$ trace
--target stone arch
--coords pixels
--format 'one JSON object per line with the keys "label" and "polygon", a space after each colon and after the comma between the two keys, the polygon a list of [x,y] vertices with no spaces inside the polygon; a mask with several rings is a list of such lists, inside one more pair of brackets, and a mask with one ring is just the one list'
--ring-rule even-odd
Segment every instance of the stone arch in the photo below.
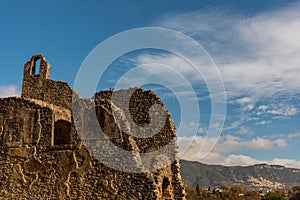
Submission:
{"label": "stone arch", "polygon": [[[37,54],[33,56],[32,57],[25,65],[24,68],[24,79],[30,79],[34,77],[38,77],[44,79],[50,79],[50,70],[51,66],[42,55],[38,54]],[[39,73],[36,73],[36,68],[39,67]],[[40,65],[38,67],[37,65],[37,61],[40,61]]]}
{"label": "stone arch", "polygon": [[54,133],[53,137],[54,145],[67,145],[71,144],[72,138],[72,132],[71,134],[72,127],[71,123],[67,121],[63,120],[59,120],[54,123]]}
{"label": "stone arch", "polygon": [[[41,56],[43,55],[37,54],[33,56],[32,57],[30,61],[30,67],[31,65],[30,74],[33,75],[38,75],[41,73],[41,64],[42,66],[43,62],[47,62],[46,61],[45,57]],[[36,65],[37,61],[39,61],[40,59],[40,66],[37,66]],[[39,74],[36,73],[37,69],[37,67],[39,67]]]}

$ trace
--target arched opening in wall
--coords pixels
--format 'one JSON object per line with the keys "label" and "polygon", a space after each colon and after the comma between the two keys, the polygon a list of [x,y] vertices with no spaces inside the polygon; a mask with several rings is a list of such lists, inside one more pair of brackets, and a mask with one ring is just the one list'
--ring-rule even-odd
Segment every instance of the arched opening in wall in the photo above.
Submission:
{"label": "arched opening in wall", "polygon": [[162,196],[166,198],[168,198],[170,195],[170,182],[168,178],[166,177],[163,178],[162,187]]}
{"label": "arched opening in wall", "polygon": [[41,55],[39,54],[37,54],[32,57],[30,63],[31,61],[31,75],[40,75],[41,69],[40,70],[41,66],[41,65],[44,61],[45,63],[45,58]]}
{"label": "arched opening in wall", "polygon": [[71,143],[71,123],[67,121],[63,120],[59,120],[55,122],[54,127],[54,145],[66,145]]}
{"label": "arched opening in wall", "polygon": [[35,59],[35,65],[34,63],[35,67],[35,70],[34,75],[39,75],[40,73],[40,68],[41,60],[39,57],[36,61]]}

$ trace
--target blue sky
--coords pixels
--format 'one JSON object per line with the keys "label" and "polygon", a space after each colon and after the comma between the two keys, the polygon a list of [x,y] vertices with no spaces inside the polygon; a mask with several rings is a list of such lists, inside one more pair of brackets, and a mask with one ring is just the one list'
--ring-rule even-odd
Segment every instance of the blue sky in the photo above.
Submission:
{"label": "blue sky", "polygon": [[[205,137],[211,115],[209,92],[204,82],[200,80],[192,84],[197,91],[201,120],[196,121],[191,118],[180,119],[181,114],[175,94],[188,98],[190,93],[184,90],[173,93],[161,86],[151,85],[146,88],[154,89],[165,102],[172,115],[177,126],[181,126],[182,130],[178,133],[180,144],[185,145],[193,141],[188,151],[181,155],[183,159],[196,160],[208,163],[231,165],[245,165],[263,162],[300,168],[300,122],[299,80],[300,68],[300,2],[283,0],[263,1],[234,1],[148,1],[144,2],[134,1],[31,1],[0,1],[0,52],[0,97],[20,95],[24,63],[34,54],[42,53],[52,65],[51,78],[73,84],[77,72],[87,55],[103,40],[128,29],[151,26],[163,27],[182,32],[200,43],[210,55],[219,68],[223,79],[227,97],[227,114],[222,134],[217,144],[210,154],[200,160],[197,153]],[[107,71],[105,76],[99,85],[99,89],[113,87],[116,80],[134,66],[154,62],[186,69],[188,74],[188,64],[168,52],[147,49],[126,54],[114,62]],[[190,131],[199,126],[198,132]]]}

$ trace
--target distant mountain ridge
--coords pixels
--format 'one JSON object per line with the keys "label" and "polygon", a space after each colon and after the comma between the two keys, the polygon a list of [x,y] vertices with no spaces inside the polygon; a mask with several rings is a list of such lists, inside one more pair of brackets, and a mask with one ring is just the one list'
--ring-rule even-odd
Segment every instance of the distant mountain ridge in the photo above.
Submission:
{"label": "distant mountain ridge", "polygon": [[223,185],[228,186],[238,185],[248,187],[254,189],[254,188],[275,189],[282,189],[289,188],[296,185],[300,185],[300,169],[287,168],[283,166],[277,165],[258,164],[251,166],[229,166],[213,165],[209,165],[194,161],[180,160],[181,168],[181,174],[184,184],[189,187],[191,186],[195,187],[197,184],[201,187],[218,187]]}

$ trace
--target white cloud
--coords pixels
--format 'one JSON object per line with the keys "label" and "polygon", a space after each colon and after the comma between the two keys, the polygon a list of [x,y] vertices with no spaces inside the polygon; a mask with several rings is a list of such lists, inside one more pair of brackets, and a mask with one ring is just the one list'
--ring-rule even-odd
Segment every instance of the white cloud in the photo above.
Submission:
{"label": "white cloud", "polygon": [[250,140],[244,140],[241,138],[230,135],[227,135],[222,143],[217,144],[213,150],[213,151],[220,152],[231,152],[239,150],[243,148],[244,149],[256,150],[260,149],[265,150],[269,150],[278,147],[282,148],[287,146],[286,142],[285,141],[280,139],[276,140],[271,140],[263,138],[254,138]]}
{"label": "white cloud", "polygon": [[[299,3],[289,7],[284,7],[279,10],[256,15],[251,17],[233,16],[221,10],[204,12],[204,11],[184,13],[174,15],[170,15],[157,22],[158,25],[178,30],[191,36],[199,42],[210,54],[220,69],[224,82],[228,99],[228,103],[234,103],[240,106],[233,111],[236,115],[227,116],[228,121],[227,126],[222,130],[239,129],[245,126],[245,122],[249,122],[255,119],[255,125],[262,125],[270,124],[275,119],[286,119],[299,113],[299,106],[293,101],[300,93],[300,79],[297,77],[300,72],[300,13],[299,15],[300,4]],[[171,66],[180,73],[185,74],[190,82],[200,84],[204,82],[197,83],[196,77],[190,65],[179,57],[169,54],[160,54],[150,55],[144,54],[135,59],[136,64],[153,63],[159,63]],[[203,74],[210,74],[206,70]],[[174,78],[174,83],[179,84]],[[183,97],[188,98],[189,94]],[[209,99],[208,95],[205,100]],[[183,93],[191,91],[183,91]]]}
{"label": "white cloud", "polygon": [[300,160],[289,159],[285,159],[275,158],[273,160],[266,162],[269,164],[277,165],[281,165],[293,168],[300,168]]}
{"label": "white cloud", "polygon": [[20,93],[17,86],[15,85],[1,86],[0,84],[0,98],[7,97],[16,96],[20,96]]}
{"label": "white cloud", "polygon": [[209,142],[214,143],[217,139],[218,143],[214,147],[210,153],[225,153],[234,152],[238,151],[242,149],[255,150],[270,150],[276,148],[284,148],[287,146],[287,142],[285,140],[281,139],[272,140],[263,138],[255,138],[248,140],[243,140],[242,138],[233,136],[232,135],[228,135],[218,140],[217,138],[206,138],[201,136],[187,137],[179,137],[178,144],[179,142],[179,150],[180,154],[186,159],[191,158],[199,158],[199,153],[201,146],[206,139]]}
{"label": "white cloud", "polygon": [[[232,155],[218,157],[221,159],[221,162],[219,162],[210,158],[207,159],[207,161],[212,161],[208,163],[211,164],[219,164],[227,166],[247,166],[256,164],[260,164],[265,163],[271,165],[279,165],[291,168],[300,168],[300,160],[290,159],[285,159],[275,158],[271,160],[258,160],[248,156],[242,155]],[[215,157],[217,156],[213,156],[211,157]]]}
{"label": "white cloud", "polygon": [[299,5],[295,6],[291,7],[274,12],[260,15],[246,20],[247,26],[243,25],[239,27],[243,40],[253,47],[258,54],[266,58],[277,56],[276,60],[277,59],[281,59],[280,56],[284,56],[289,55],[295,53],[299,53],[300,48],[299,44],[300,40],[299,36],[300,34],[300,22]]}
{"label": "white cloud", "polygon": [[243,119],[239,119],[241,120],[237,120],[232,123],[228,126],[223,128],[224,131],[238,128],[242,126],[241,123],[242,125]]}
{"label": "white cloud", "polygon": [[294,105],[289,103],[284,100],[281,102],[280,103],[279,99],[277,103],[270,103],[268,106],[264,105],[258,107],[257,115],[269,115],[278,116],[287,117],[295,115],[299,112],[298,108]]}
{"label": "white cloud", "polygon": [[[300,71],[300,2],[288,7],[283,7],[279,10],[265,13],[250,17],[234,16],[222,11],[204,13],[204,11],[170,15],[159,21],[158,25],[178,30],[191,36],[205,47],[219,67],[225,84],[228,102],[239,106],[234,113],[237,117],[231,114],[228,127],[223,130],[237,129],[238,133],[251,135],[253,131],[245,129],[245,122],[253,121],[257,124],[263,125],[271,123],[271,119],[284,119],[298,114],[300,107],[294,101],[300,94],[300,81],[299,77]],[[242,149],[251,150],[255,149],[268,150],[288,147],[285,139],[268,139],[260,137],[252,138],[247,140],[229,135],[219,142],[208,156],[202,160],[208,163],[231,165],[246,165],[259,163],[280,164],[287,166],[300,168],[300,161],[287,159],[259,160],[243,155],[235,155],[223,156],[222,153],[235,153]],[[186,64],[171,55],[143,55],[137,59],[140,64],[148,62],[157,62],[177,66],[179,72],[185,73],[193,79],[193,74]],[[185,159],[199,161],[199,150],[204,138],[198,137],[191,143],[191,138],[179,138],[179,144],[190,148],[181,156]],[[287,139],[300,136],[296,133],[288,135]],[[213,142],[217,138],[210,138]]]}
{"label": "white cloud", "polygon": [[283,148],[287,147],[287,143],[286,140],[282,139],[279,139],[275,141],[275,143],[279,148]]}
{"label": "white cloud", "polygon": [[253,135],[254,134],[253,130],[247,127],[241,127],[236,133],[236,134],[247,135]]}
{"label": "white cloud", "polygon": [[258,122],[255,124],[262,125],[270,124],[272,122],[269,120],[263,120]]}
{"label": "white cloud", "polygon": [[265,163],[265,161],[259,160],[254,159],[248,156],[242,155],[227,155],[229,156],[224,156],[224,161],[225,159],[224,165],[229,166],[245,166],[252,165],[256,164]]}
{"label": "white cloud", "polygon": [[[198,65],[205,66],[207,65],[203,64],[199,64],[198,60],[203,60],[205,59],[196,59],[190,63],[185,60],[179,56],[168,53],[163,53],[159,54],[154,54],[156,55],[148,54],[143,54],[138,56],[131,61],[137,66],[142,66],[147,65],[147,67],[143,68],[143,76],[137,76],[137,73],[133,73],[134,77],[130,77],[130,81],[132,82],[132,78],[136,78],[145,79],[148,77],[153,81],[161,79],[167,79],[172,84],[174,89],[176,87],[182,90],[177,90],[177,93],[183,93],[181,94],[190,93],[195,93],[195,91],[186,91],[182,89],[186,84],[190,84],[194,86],[201,87],[202,90],[199,90],[196,92],[204,92],[203,90],[206,90],[206,86],[202,87],[205,85],[205,78],[209,80],[209,75],[213,69],[206,67],[201,67],[201,72],[198,67],[197,70],[191,63],[195,64],[196,61]],[[184,78],[184,82],[178,80],[180,74],[182,81]],[[198,54],[205,54],[202,52]],[[200,61],[200,63],[203,62],[205,61]],[[212,63],[209,64],[212,65]]]}
{"label": "white cloud", "polygon": [[[300,93],[300,81],[299,77],[300,71],[300,2],[288,7],[283,7],[279,10],[265,13],[250,17],[233,16],[223,11],[205,13],[202,11],[171,15],[159,21],[159,25],[181,31],[191,36],[205,47],[219,67],[224,81],[229,104],[234,104],[239,106],[236,111],[238,117],[229,121],[231,124],[223,130],[237,129],[242,133],[251,135],[251,130],[245,128],[244,123],[252,120],[257,124],[263,125],[271,123],[271,119],[284,119],[298,114],[300,108],[294,101]],[[253,138],[247,140],[230,135],[220,140],[210,154],[203,159],[199,160],[199,150],[204,138],[196,137],[186,152],[182,155],[182,159],[201,161],[208,163],[230,165],[245,165],[261,163],[276,164],[300,168],[300,161],[288,159],[259,160],[243,155],[234,155],[241,149],[252,150],[256,149],[265,150],[271,150],[275,148],[284,148],[288,146],[286,140],[279,138],[271,139],[259,137]],[[164,57],[160,62],[179,63],[176,59],[169,57]],[[179,144],[188,144],[192,138],[179,138]],[[300,133],[288,134],[287,139],[299,137]],[[221,153],[232,153],[226,157]],[[152,61],[158,57],[151,57]],[[215,138],[210,138],[213,142]]]}
{"label": "white cloud", "polygon": [[[300,160],[289,159],[285,159],[275,158],[271,160],[259,160],[252,158],[248,156],[242,155],[231,155],[227,156],[223,156],[225,157],[223,159],[225,160],[224,165],[231,166],[235,166],[237,165],[242,166],[246,166],[250,165],[259,164],[265,163],[271,165],[278,165],[285,166],[291,168],[300,168]],[[214,164],[216,164],[215,162]]]}
{"label": "white cloud", "polygon": [[[279,10],[258,15],[248,18],[236,16],[232,16],[222,11],[203,13],[203,11],[186,13],[173,16],[169,16],[159,22],[160,25],[178,30],[188,34],[197,39],[210,53],[220,68],[227,90],[240,96],[251,95],[250,97],[254,100],[265,98],[275,98],[283,94],[286,96],[300,92],[298,75],[300,71],[300,16],[299,12],[300,4],[296,4],[290,7],[286,7]],[[252,103],[247,109],[253,109]],[[295,113],[293,110],[290,114]]]}
{"label": "white cloud", "polygon": [[242,97],[244,98],[237,99],[236,102],[240,104],[244,104],[253,103],[253,100],[251,98],[247,97]]}
{"label": "white cloud", "polygon": [[252,98],[246,97],[242,97],[244,98],[240,98],[233,100],[232,100],[228,102],[233,104],[236,103],[240,105],[241,107],[242,105],[242,110],[246,111],[247,110],[253,110],[255,106],[255,103]]}
{"label": "white cloud", "polygon": [[184,137],[189,138],[198,135],[203,135],[207,134],[207,126],[204,124],[198,122],[185,120],[182,120],[180,126],[177,130],[177,136],[184,138]]}
{"label": "white cloud", "polygon": [[[239,138],[231,136],[227,136],[225,140],[221,143],[218,143],[212,151],[205,157],[200,159],[199,154],[200,147],[205,138],[198,136],[196,137],[179,137],[179,141],[180,159],[182,159],[201,162],[209,164],[216,164],[228,166],[246,166],[263,163],[281,165],[288,167],[295,168],[300,168],[300,160],[290,159],[275,158],[271,160],[258,160],[245,155],[234,154],[230,154],[226,156],[222,155],[222,153],[227,152],[231,153],[236,151],[240,148],[253,149],[264,149],[262,150],[277,148],[283,148],[287,146],[286,141],[281,139],[274,140],[270,140],[259,138],[254,139],[247,141],[243,141]],[[208,140],[214,141],[215,138],[208,138]],[[186,150],[185,153],[181,151]]]}
{"label": "white cloud", "polygon": [[296,133],[292,133],[287,135],[288,138],[291,138],[300,137],[300,132]]}
{"label": "white cloud", "polygon": [[265,110],[269,107],[266,105],[262,105],[258,107],[258,110]]}

